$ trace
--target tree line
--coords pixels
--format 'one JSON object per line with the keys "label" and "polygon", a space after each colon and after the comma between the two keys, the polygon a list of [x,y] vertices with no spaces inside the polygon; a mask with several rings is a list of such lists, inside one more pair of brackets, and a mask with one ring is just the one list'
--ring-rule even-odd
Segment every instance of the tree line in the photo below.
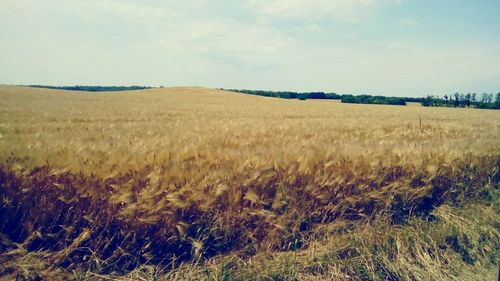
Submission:
{"label": "tree line", "polygon": [[328,99],[339,100],[343,103],[372,104],[402,105],[406,105],[406,102],[421,102],[422,98],[400,97],[387,97],[383,96],[361,95],[343,94],[319,92],[303,92],[281,91],[252,90],[243,89],[228,89],[231,91],[240,93],[271,97],[290,99],[299,99],[303,100],[308,99]]}
{"label": "tree line", "polygon": [[302,99],[300,100],[309,99],[340,99],[340,96],[335,93],[315,92],[301,92],[303,93],[288,91],[275,91],[259,90],[237,89],[220,89],[230,91],[241,93],[255,95],[270,97],[289,99]]}
{"label": "tree line", "polygon": [[446,94],[442,98],[437,96],[430,95],[424,98],[416,97],[389,97],[378,95],[361,95],[343,94],[319,92],[304,92],[282,91],[253,90],[243,89],[221,89],[226,90],[240,93],[279,98],[304,100],[307,99],[328,99],[339,100],[343,103],[368,104],[405,105],[409,102],[416,102],[428,107],[434,107],[438,106],[447,107],[470,107],[488,109],[500,109],[500,93],[495,95],[485,93],[480,96],[475,93],[462,94],[458,93],[450,95]]}
{"label": "tree line", "polygon": [[496,109],[500,109],[500,92],[495,95],[488,93],[484,93],[480,96],[475,93],[469,93],[465,94],[459,93],[455,93],[451,95],[444,95],[442,98],[440,97],[430,95],[422,100],[422,106],[443,107],[456,107],[469,108]]}
{"label": "tree line", "polygon": [[153,87],[141,86],[82,86],[76,85],[78,86],[56,86],[34,85],[29,85],[29,87],[42,88],[51,89],[64,90],[79,91],[98,92],[119,91],[140,90],[149,89]]}

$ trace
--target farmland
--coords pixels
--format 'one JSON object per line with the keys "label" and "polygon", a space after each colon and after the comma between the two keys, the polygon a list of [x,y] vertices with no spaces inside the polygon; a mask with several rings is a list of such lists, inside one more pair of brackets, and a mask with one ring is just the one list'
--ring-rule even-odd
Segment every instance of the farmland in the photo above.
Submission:
{"label": "farmland", "polygon": [[461,278],[466,281],[471,276],[494,276],[500,258],[499,175],[500,157],[500,111],[459,108],[436,108],[346,104],[325,100],[283,100],[203,88],[168,88],[123,92],[96,93],[0,86],[0,278],[52,279],[199,280],[420,280]]}

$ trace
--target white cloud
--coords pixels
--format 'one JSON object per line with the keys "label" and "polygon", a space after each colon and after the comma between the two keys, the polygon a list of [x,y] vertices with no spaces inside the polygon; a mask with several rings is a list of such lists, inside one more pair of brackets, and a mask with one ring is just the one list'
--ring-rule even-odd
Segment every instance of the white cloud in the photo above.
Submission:
{"label": "white cloud", "polygon": [[307,1],[299,0],[250,0],[247,5],[254,9],[259,15],[281,18],[315,19],[319,19],[327,17],[332,17],[339,20],[353,21],[357,21],[363,13],[362,9],[383,1],[379,0],[311,0]]}
{"label": "white cloud", "polygon": [[262,24],[245,24],[232,21],[222,20],[214,20],[192,21],[186,20],[183,24],[179,24],[174,27],[170,27],[165,30],[167,36],[156,39],[167,49],[171,49],[176,46],[180,49],[189,51],[209,58],[219,60],[218,63],[224,63],[228,62],[232,63],[255,64],[272,64],[274,57],[278,53],[283,52],[295,42],[293,38],[281,34],[277,31]]}
{"label": "white cloud", "polygon": [[[45,69],[61,69],[65,67],[75,71],[89,71],[93,65],[101,65],[102,77],[118,70],[127,69],[126,65],[143,65],[149,68],[153,67],[160,68],[168,65],[172,70],[164,69],[165,73],[197,73],[201,76],[198,69],[235,68],[241,66],[249,68],[271,66],[276,63],[276,57],[295,43],[294,39],[268,26],[266,22],[244,21],[215,17],[209,14],[195,14],[195,10],[201,8],[177,3],[173,1],[141,3],[136,1],[96,0],[79,1],[59,0],[49,0],[42,2],[27,0],[7,1],[8,12],[0,12],[1,20],[9,24],[9,28],[4,30],[7,36],[0,38],[0,57],[11,57],[15,53],[25,53],[26,61],[22,64],[11,60],[11,66],[18,68],[29,68],[31,63]],[[20,17],[30,19],[31,23],[15,20]],[[21,29],[26,31],[20,40],[18,34]],[[65,65],[67,61],[72,61],[72,66]],[[86,74],[87,79],[93,74]],[[127,79],[126,73],[122,76]]]}
{"label": "white cloud", "polygon": [[[40,6],[49,7],[47,10],[59,16],[64,15],[72,15],[80,18],[92,20],[100,20],[104,19],[117,20],[122,20],[130,22],[135,22],[148,25],[171,21],[177,17],[174,7],[164,3],[158,4],[138,2],[109,0],[91,0],[81,1],[59,0],[50,0],[45,2]],[[51,2],[50,6],[46,2]]]}

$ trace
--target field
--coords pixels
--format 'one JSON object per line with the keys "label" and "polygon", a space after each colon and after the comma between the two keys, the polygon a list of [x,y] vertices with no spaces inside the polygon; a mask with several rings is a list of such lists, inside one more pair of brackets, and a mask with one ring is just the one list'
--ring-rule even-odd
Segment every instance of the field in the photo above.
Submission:
{"label": "field", "polygon": [[494,279],[500,258],[500,111],[451,108],[429,108],[414,106],[352,105],[324,100],[289,100],[261,97],[203,88],[170,88],[123,92],[96,93],[0,86],[0,280],[4,279],[137,280],[473,280],[478,277]]}

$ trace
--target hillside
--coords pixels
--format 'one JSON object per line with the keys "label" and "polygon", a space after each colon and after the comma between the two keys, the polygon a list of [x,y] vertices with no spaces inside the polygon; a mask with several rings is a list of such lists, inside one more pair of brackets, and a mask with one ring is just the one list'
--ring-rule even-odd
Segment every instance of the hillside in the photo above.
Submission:
{"label": "hillside", "polygon": [[275,99],[204,88],[159,88],[133,91],[97,93],[0,86],[0,264],[0,278],[84,279],[175,280],[393,280],[468,279],[472,276],[494,277],[500,258],[499,211],[500,111],[485,110],[345,104],[327,100],[295,100]]}

